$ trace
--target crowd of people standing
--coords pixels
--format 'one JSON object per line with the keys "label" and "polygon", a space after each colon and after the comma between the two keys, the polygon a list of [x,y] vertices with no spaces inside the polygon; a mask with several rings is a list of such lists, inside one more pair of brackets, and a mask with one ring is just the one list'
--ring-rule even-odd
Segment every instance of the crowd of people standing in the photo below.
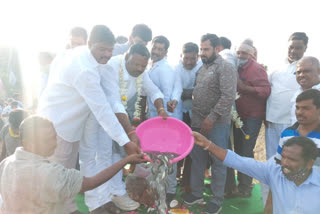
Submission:
{"label": "crowd of people standing", "polygon": [[[316,213],[319,207],[306,200],[320,196],[319,171],[314,165],[319,165],[318,153],[305,154],[303,149],[320,148],[318,129],[320,121],[319,60],[312,56],[304,57],[308,42],[308,36],[302,32],[294,32],[288,39],[288,58],[280,69],[268,75],[265,67],[257,62],[257,51],[251,39],[246,39],[232,52],[230,39],[209,33],[200,37],[200,45],[190,42],[183,45],[180,60],[174,68],[169,64],[166,57],[170,47],[170,41],[162,35],[152,37],[152,31],[145,23],[134,26],[127,42],[123,44],[117,44],[114,35],[108,27],[103,25],[94,26],[88,38],[85,28],[76,27],[71,31],[68,49],[56,55],[50,64],[50,72],[45,71],[36,114],[29,117],[21,110],[9,114],[9,134],[16,133],[19,139],[14,153],[1,155],[3,160],[0,165],[0,192],[3,202],[0,210],[3,214],[26,213],[76,213],[75,196],[84,192],[86,204],[92,214],[114,213],[135,210],[141,205],[129,197],[122,179],[124,164],[146,162],[140,147],[140,141],[132,124],[159,116],[163,118],[172,117],[182,120],[191,127],[197,144],[184,162],[183,186],[186,191],[182,201],[188,205],[206,203],[205,213],[220,213],[224,197],[252,197],[252,176],[267,184],[262,194],[266,203],[265,212],[284,213],[298,212],[307,213]],[[253,161],[256,141],[263,122],[266,128],[266,148],[268,161],[262,166]],[[178,165],[174,164],[173,173],[168,176],[167,203],[175,200],[176,194]],[[211,190],[213,195],[207,203],[203,200],[205,169],[211,168]],[[292,199],[290,206],[283,204],[293,183],[295,192],[304,192]],[[236,109],[241,121],[240,126],[232,116],[232,109]],[[277,173],[282,178],[273,180],[267,173]],[[237,170],[238,186],[235,181],[235,174],[233,168]],[[4,143],[8,138],[2,138],[2,145],[13,145]],[[151,51],[145,46],[151,41]],[[304,136],[314,141],[310,141],[296,136]],[[19,119],[10,121],[10,115]],[[310,144],[310,148],[305,148],[304,144]],[[80,171],[75,170],[78,162]],[[230,151],[233,146],[235,154]],[[253,173],[250,168],[258,170]]]}

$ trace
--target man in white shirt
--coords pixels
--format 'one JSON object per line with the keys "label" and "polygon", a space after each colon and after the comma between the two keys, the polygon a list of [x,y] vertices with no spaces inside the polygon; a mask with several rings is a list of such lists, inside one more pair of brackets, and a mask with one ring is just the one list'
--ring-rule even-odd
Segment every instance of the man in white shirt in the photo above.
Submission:
{"label": "man in white shirt", "polygon": [[[198,56],[199,48],[197,44],[191,42],[184,44],[182,51],[180,63],[175,67],[175,72],[177,72],[179,77],[181,81],[183,92],[182,90],[181,100],[182,100],[178,105],[177,109],[179,109],[181,114],[183,114],[182,117],[185,118],[189,118],[189,123],[192,113],[192,93],[193,91],[196,74],[199,69],[202,65],[202,61],[201,60],[200,61]],[[184,122],[187,122],[187,119],[186,120],[184,119]]]}
{"label": "man in white shirt", "polygon": [[271,93],[267,101],[266,116],[266,143],[267,159],[274,155],[275,155],[277,146],[279,141],[281,132],[291,124],[290,117],[290,113],[291,105],[290,101],[292,97],[299,87],[295,76],[296,66],[298,62],[303,56],[307,48],[308,38],[306,34],[299,32],[295,32],[289,37],[288,50],[288,57],[286,63],[282,69],[272,73],[269,76],[269,81],[271,85]]}
{"label": "man in white shirt", "polygon": [[93,28],[89,40],[88,47],[78,48],[66,55],[53,72],[52,80],[43,93],[39,100],[38,113],[52,121],[57,132],[57,147],[53,156],[52,160],[61,164],[68,168],[74,168],[76,164],[79,142],[83,134],[85,123],[91,111],[99,123],[112,139],[119,143],[119,145],[124,147],[127,154],[141,153],[139,146],[139,141],[137,136],[135,142],[131,142],[119,121],[122,122],[114,113],[110,105],[100,84],[101,79],[99,73],[108,68],[106,64],[112,55],[113,46],[115,42],[114,36],[107,26],[98,25]]}
{"label": "man in white shirt", "polygon": [[[162,36],[156,36],[152,41],[151,58],[152,62],[152,66],[148,72],[150,78],[156,86],[160,89],[164,96],[164,101],[165,109],[171,117],[179,118],[179,114],[178,109],[176,109],[178,102],[180,99],[182,91],[181,82],[179,77],[177,73],[172,68],[168,63],[166,57],[170,43],[166,37]],[[167,204],[175,195],[177,182],[176,178],[177,166],[178,165],[174,164],[173,173],[168,175],[167,179],[168,183],[167,196]],[[154,105],[150,96],[148,96],[148,114],[149,118],[157,117],[159,109]]]}
{"label": "man in white shirt", "polygon": [[[299,85],[296,80],[295,75],[296,67],[298,62],[303,56],[307,48],[308,38],[306,34],[302,32],[295,32],[289,37],[288,50],[288,56],[286,61],[284,65],[278,70],[274,72],[269,75],[269,80],[271,87],[271,93],[267,101],[266,110],[265,132],[266,148],[266,156],[268,160],[274,155],[275,155],[282,131],[286,128],[290,126],[291,122],[290,114],[291,104],[290,100],[299,87]],[[262,196],[264,203],[268,192],[267,188],[263,187],[262,190]]]}
{"label": "man in white shirt", "polygon": [[[197,72],[202,65],[203,64],[201,60],[199,60],[199,48],[197,44],[191,42],[187,42],[189,43],[184,44],[182,50],[180,63],[175,67],[175,72],[177,72],[181,81],[182,89],[183,89],[181,97],[181,102],[178,103],[177,109],[184,122],[190,126],[192,113],[192,96],[196,75]],[[191,159],[189,155],[183,160],[178,163],[178,173],[179,171],[179,167],[183,165],[183,172],[181,186],[186,190],[190,189],[190,181]]]}
{"label": "man in white shirt", "polygon": [[314,57],[309,56],[307,57],[303,57],[299,62],[297,65],[296,74],[296,79],[300,87],[296,92],[292,98],[291,101],[291,122],[292,126],[295,122],[297,122],[295,111],[296,111],[296,104],[295,106],[297,96],[304,91],[310,89],[315,89],[320,90],[320,66],[319,61],[318,59]]}
{"label": "man in white shirt", "polygon": [[237,66],[237,56],[235,52],[230,50],[230,49],[232,45],[231,41],[228,38],[224,37],[220,37],[220,46],[217,47],[221,50],[219,50],[219,55],[224,59],[230,63],[236,68]]}
{"label": "man in white shirt", "polygon": [[[166,118],[168,114],[164,111],[163,104],[163,96],[161,92],[153,83],[150,79],[148,73],[143,73],[148,63],[150,56],[149,52],[145,45],[140,43],[132,46],[127,54],[113,57],[107,63],[113,68],[107,71],[101,72],[101,84],[108,99],[112,101],[112,106],[117,115],[122,114],[126,116],[127,112],[130,119],[140,117],[139,99],[141,88],[150,96],[158,110],[160,116]],[[113,144],[112,140],[95,119],[92,114],[87,121],[83,138],[80,144],[80,156],[81,170],[85,176],[90,176],[99,172],[106,166],[110,165],[123,157],[123,148]],[[133,201],[127,196],[124,182],[122,180],[122,171],[121,171],[109,181],[103,185],[85,194],[85,200],[87,205],[91,211],[97,209],[111,200],[120,208],[127,211],[134,210],[139,207],[139,203]],[[128,134],[130,139],[135,134],[132,129]],[[114,196],[110,198],[110,194]]]}
{"label": "man in white shirt", "polygon": [[124,44],[116,44],[114,47],[113,52],[113,56],[121,55],[127,52],[132,45],[138,43],[142,43],[145,45],[147,45],[150,40],[151,42],[152,36],[152,31],[147,25],[143,24],[138,24],[133,27],[133,28],[130,36],[128,42],[127,42]]}

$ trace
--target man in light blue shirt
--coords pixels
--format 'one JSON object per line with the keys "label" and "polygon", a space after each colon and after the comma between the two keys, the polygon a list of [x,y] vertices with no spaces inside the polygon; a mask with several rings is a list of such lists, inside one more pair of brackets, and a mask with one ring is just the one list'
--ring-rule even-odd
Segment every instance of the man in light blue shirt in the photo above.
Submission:
{"label": "man in light blue shirt", "polygon": [[294,137],[285,142],[282,153],[281,163],[277,165],[274,161],[260,162],[250,158],[242,157],[229,150],[224,149],[213,143],[197,132],[193,132],[196,144],[203,147],[219,159],[227,166],[235,169],[255,178],[263,183],[269,185],[272,191],[273,203],[273,213],[276,214],[298,214],[303,213],[314,214],[319,213],[320,207],[319,199],[320,195],[320,171],[319,167],[313,166],[318,153],[315,143],[309,138],[300,136],[298,137]]}

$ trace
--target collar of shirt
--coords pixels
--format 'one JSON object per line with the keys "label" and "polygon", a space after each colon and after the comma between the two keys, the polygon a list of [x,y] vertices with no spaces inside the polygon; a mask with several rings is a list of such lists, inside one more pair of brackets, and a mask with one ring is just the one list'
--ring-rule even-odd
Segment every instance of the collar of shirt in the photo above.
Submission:
{"label": "collar of shirt", "polygon": [[86,49],[88,50],[86,50],[84,55],[87,59],[88,61],[88,65],[91,67],[96,68],[106,65],[104,64],[99,64],[92,54],[89,48]]}
{"label": "collar of shirt", "polygon": [[[295,104],[297,96],[304,91],[303,90],[301,87],[300,87],[296,93],[294,95],[290,101],[291,102]],[[320,90],[320,82],[319,84],[312,86],[312,89],[315,89]]]}
{"label": "collar of shirt", "polygon": [[47,160],[47,158],[41,156],[27,151],[22,148],[24,147],[18,147],[15,152],[14,155],[15,156],[17,160],[31,160],[40,161]]}
{"label": "collar of shirt", "polygon": [[320,186],[320,173],[319,169],[320,171],[319,167],[314,166],[312,169],[312,171],[308,178],[300,185],[307,184],[313,184],[319,186]]}

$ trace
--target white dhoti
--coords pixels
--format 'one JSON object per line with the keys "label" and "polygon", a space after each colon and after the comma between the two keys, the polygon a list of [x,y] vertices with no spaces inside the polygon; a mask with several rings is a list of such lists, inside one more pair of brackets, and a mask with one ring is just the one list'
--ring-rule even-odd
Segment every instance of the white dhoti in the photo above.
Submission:
{"label": "white dhoti", "polygon": [[[99,124],[93,114],[90,114],[86,123],[83,136],[80,142],[79,158],[80,162],[80,170],[83,176],[88,177],[94,176],[106,168],[110,166],[121,159],[120,154],[114,154],[112,148],[112,140],[104,130]],[[108,181],[102,185],[90,191],[85,192],[85,202],[89,209],[91,211],[111,201],[111,194],[118,195],[124,195],[126,192],[125,185],[122,181],[122,171],[120,171]]]}

